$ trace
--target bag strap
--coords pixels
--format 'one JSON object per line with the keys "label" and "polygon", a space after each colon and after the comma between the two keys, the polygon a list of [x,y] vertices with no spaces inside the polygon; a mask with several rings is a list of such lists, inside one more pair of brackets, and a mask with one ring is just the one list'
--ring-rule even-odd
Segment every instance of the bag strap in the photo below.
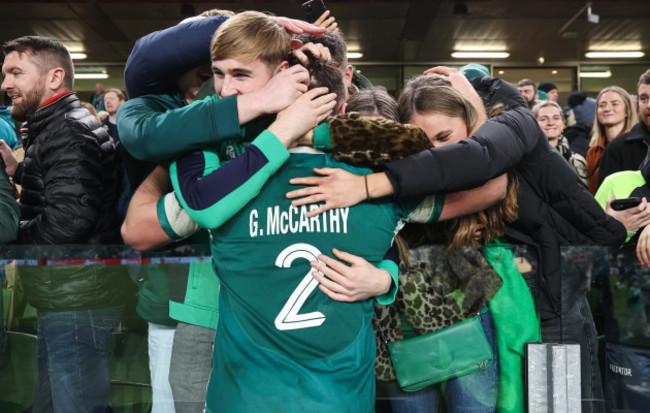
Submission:
{"label": "bag strap", "polygon": [[[378,331],[384,344],[388,345],[390,343],[389,342],[380,324],[380,322],[376,314],[373,314],[373,319],[376,325]],[[486,306],[478,312],[473,316],[471,317],[477,316],[480,322],[482,319],[482,314],[487,311],[487,306]]]}
{"label": "bag strap", "polygon": [[376,314],[373,314],[373,319],[376,325],[378,331],[381,337],[384,344],[388,345],[389,341],[388,341],[386,336],[380,324],[380,322]]}

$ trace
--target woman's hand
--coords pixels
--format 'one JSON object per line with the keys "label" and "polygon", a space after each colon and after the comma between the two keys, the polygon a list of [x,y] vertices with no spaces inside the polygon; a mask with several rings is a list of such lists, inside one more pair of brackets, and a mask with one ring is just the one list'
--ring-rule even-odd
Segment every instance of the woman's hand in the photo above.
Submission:
{"label": "woman's hand", "polygon": [[334,16],[330,16],[330,11],[326,10],[313,24],[316,26],[324,28],[327,30],[335,33],[339,31],[338,25]]}
{"label": "woman's hand", "polygon": [[316,271],[312,271],[312,276],[320,283],[319,287],[321,291],[335,301],[348,302],[360,301],[387,293],[394,282],[388,271],[379,269],[362,258],[333,248],[332,253],[342,262],[322,254],[318,256],[318,261],[313,261],[309,263]]}
{"label": "woman's hand", "polygon": [[329,116],[336,104],[336,93],[328,93],[327,87],[319,87],[306,92],[285,109],[279,112],[277,118],[268,128],[287,148],[296,140],[315,127]]}
{"label": "woman's hand", "polygon": [[275,18],[287,31],[293,34],[299,34],[306,33],[317,36],[321,36],[327,30],[323,27],[319,27],[316,25],[311,24],[302,20],[294,19],[286,17],[279,16]]}
{"label": "woman's hand", "polygon": [[619,211],[614,210],[609,204],[616,198],[613,194],[606,204],[606,213],[614,218],[623,224],[628,232],[636,232],[640,229],[650,224],[650,205],[644,197],[638,206]]}
{"label": "woman's hand", "polygon": [[306,217],[312,217],[333,208],[349,207],[358,204],[367,198],[366,193],[364,178],[363,176],[356,175],[342,169],[334,168],[314,168],[314,172],[320,176],[294,178],[289,181],[293,185],[307,185],[307,187],[289,192],[287,192],[287,199],[300,198],[292,201],[292,206],[299,206],[324,202],[324,205],[320,205],[317,209],[308,212]]}

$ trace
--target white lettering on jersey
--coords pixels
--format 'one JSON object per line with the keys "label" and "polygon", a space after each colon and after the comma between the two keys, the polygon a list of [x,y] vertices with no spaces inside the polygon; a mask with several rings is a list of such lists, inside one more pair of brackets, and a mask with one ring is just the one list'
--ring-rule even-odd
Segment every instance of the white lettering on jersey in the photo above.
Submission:
{"label": "white lettering on jersey", "polygon": [[[307,212],[316,209],[318,205],[303,206],[299,208],[290,205],[287,210],[281,210],[278,205],[266,208],[266,229],[259,229],[259,223],[260,215],[257,209],[251,211],[249,217],[249,229],[250,237],[253,238],[264,235],[269,236],[285,234],[330,232],[340,234],[348,234],[348,226],[349,208],[338,208],[327,211],[317,216],[310,218],[306,216]],[[265,217],[261,217],[263,223]]]}
{"label": "white lettering on jersey", "polygon": [[[326,319],[325,315],[318,311],[309,313],[299,314],[300,309],[308,297],[312,293],[319,283],[311,276],[311,267],[300,283],[293,292],[275,319],[275,327],[279,330],[293,330],[320,326]],[[298,243],[285,248],[278,256],[275,263],[279,268],[289,268],[295,259],[302,258],[309,261],[316,260],[321,251],[311,245],[302,243]]]}

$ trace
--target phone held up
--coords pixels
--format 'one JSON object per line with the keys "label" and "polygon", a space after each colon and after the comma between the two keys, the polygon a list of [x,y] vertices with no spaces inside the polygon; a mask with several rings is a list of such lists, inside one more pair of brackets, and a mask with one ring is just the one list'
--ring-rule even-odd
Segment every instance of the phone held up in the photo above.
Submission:
{"label": "phone held up", "polygon": [[611,202],[610,205],[614,210],[619,211],[631,208],[636,206],[641,203],[642,199],[641,197],[630,197],[628,198],[616,199]]}
{"label": "phone held up", "polygon": [[302,8],[305,13],[307,22],[312,23],[316,21],[327,9],[327,8],[322,0],[308,0],[302,4]]}

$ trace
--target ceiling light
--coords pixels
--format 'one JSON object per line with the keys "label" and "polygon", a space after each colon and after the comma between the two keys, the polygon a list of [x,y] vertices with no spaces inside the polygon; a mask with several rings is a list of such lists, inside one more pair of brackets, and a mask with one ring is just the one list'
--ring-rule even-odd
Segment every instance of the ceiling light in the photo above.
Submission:
{"label": "ceiling light", "polygon": [[596,72],[580,72],[579,76],[582,78],[610,78],[612,74],[610,70],[606,70],[608,71]]}
{"label": "ceiling light", "polygon": [[348,59],[356,59],[361,58],[363,57],[363,53],[359,52],[347,52],[347,55]]}
{"label": "ceiling light", "polygon": [[87,58],[87,55],[85,53],[77,52],[72,52],[74,53],[70,53],[70,57],[74,60],[85,59]]}
{"label": "ceiling light", "polygon": [[557,70],[553,70],[550,72],[554,75],[557,75],[558,73],[558,71]]}
{"label": "ceiling light", "polygon": [[584,55],[588,58],[639,58],[644,57],[645,53],[641,51],[630,51],[608,52],[604,52],[600,51],[596,52],[592,51],[593,52],[588,52]]}
{"label": "ceiling light", "polygon": [[461,52],[457,51],[450,54],[454,58],[458,58],[462,59],[467,58],[505,58],[509,57],[509,52],[487,52],[483,51],[479,52],[471,52],[465,51]]}
{"label": "ceiling light", "polygon": [[500,70],[499,69],[498,74],[501,75],[505,74],[505,71],[504,70]]}
{"label": "ceiling light", "polygon": [[108,79],[109,75],[106,73],[75,73],[74,79]]}

